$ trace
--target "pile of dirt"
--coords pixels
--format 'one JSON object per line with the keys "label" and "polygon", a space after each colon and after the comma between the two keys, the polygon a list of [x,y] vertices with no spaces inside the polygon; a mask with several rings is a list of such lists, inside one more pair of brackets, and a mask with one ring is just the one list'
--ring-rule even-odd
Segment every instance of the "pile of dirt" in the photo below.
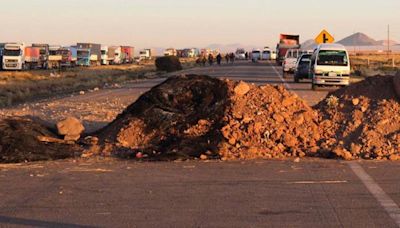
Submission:
{"label": "pile of dirt", "polygon": [[341,89],[329,94],[327,99],[316,106],[321,114],[321,121],[320,126],[325,141],[321,143],[321,153],[328,157],[331,156],[340,157],[348,160],[360,158],[369,159],[383,159],[400,160],[400,104],[394,88],[394,76],[378,76],[368,78],[363,81]]}
{"label": "pile of dirt", "polygon": [[199,157],[203,159],[210,158],[235,159],[266,158],[279,158],[291,156],[304,156],[308,153],[316,153],[318,149],[317,143],[320,138],[317,122],[318,118],[315,112],[300,99],[282,87],[270,86],[259,87],[241,82],[224,81],[206,76],[190,75],[173,77],[146,93],[130,106],[109,125],[98,133],[101,142],[113,146],[124,155],[142,155],[160,158],[184,158]]}
{"label": "pile of dirt", "polygon": [[48,128],[36,121],[34,121],[28,118],[11,118],[0,120],[0,163],[11,163],[62,159],[73,157],[79,150],[75,145],[61,143],[61,139],[58,143],[57,135],[51,132]]}

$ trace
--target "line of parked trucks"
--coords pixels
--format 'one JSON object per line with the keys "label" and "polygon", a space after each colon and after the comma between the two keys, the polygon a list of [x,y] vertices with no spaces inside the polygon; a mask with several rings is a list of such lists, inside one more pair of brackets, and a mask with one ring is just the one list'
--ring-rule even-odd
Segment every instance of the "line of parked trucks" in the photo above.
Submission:
{"label": "line of parked trucks", "polygon": [[[118,64],[129,64],[134,63],[134,47],[128,46],[103,46],[99,44],[91,43],[78,43],[75,45],[66,47],[60,46],[53,46],[46,44],[32,44],[31,46],[27,46],[23,43],[0,43],[0,51],[1,69],[6,70],[48,69],[52,69],[66,67],[84,66],[88,67],[90,66]],[[145,55],[146,59],[149,55]]]}

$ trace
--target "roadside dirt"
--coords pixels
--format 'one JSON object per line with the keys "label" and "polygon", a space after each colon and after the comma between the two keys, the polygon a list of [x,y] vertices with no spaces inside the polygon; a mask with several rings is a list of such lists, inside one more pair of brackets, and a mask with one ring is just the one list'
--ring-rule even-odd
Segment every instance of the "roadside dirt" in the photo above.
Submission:
{"label": "roadside dirt", "polygon": [[[349,160],[358,158],[383,160],[381,159],[400,160],[400,104],[394,88],[394,76],[378,76],[368,78],[362,82],[343,88],[328,95],[328,99],[315,106],[321,113],[320,126],[326,140],[321,145],[322,149],[321,153],[329,156],[329,154]],[[336,103],[331,101],[336,99]]]}
{"label": "roadside dirt", "polygon": [[108,149],[111,145],[123,156],[134,156],[138,154],[150,157],[169,158],[185,158],[196,157],[204,159],[210,158],[235,159],[274,158],[313,155],[317,152],[317,142],[320,138],[317,122],[318,115],[299,98],[286,90],[281,86],[269,86],[259,87],[242,82],[224,81],[206,76],[189,75],[171,78],[142,96],[139,100],[130,106],[108,126],[97,133]]}
{"label": "roadside dirt", "polygon": [[0,120],[0,163],[9,163],[26,162],[46,160],[52,160],[69,158],[79,156],[81,150],[79,147],[73,144],[59,143],[51,143],[42,141],[39,139],[52,139],[57,140],[58,136],[49,129],[45,125],[41,124],[36,120],[32,120],[28,118],[20,118],[16,118],[4,119]]}

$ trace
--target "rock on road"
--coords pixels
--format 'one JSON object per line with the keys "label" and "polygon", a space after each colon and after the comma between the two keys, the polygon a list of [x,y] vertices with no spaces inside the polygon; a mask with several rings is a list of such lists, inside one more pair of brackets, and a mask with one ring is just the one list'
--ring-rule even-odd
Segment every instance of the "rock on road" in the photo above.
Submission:
{"label": "rock on road", "polygon": [[[289,161],[201,162],[197,161],[161,163],[144,163],[111,159],[101,160],[88,160],[43,162],[28,164],[0,165],[0,227],[19,227],[23,226],[44,227],[289,227],[398,227],[400,223],[400,188],[399,163],[370,161],[348,162],[335,160],[301,159],[300,162]],[[164,79],[155,79],[124,85],[120,88],[100,90],[85,94],[22,105],[0,111],[5,115],[30,115],[54,122],[69,114],[81,116],[86,128],[95,130],[111,121],[115,116],[144,92]],[[309,83],[293,84],[291,78],[282,78],[280,68],[268,63],[238,63],[233,65],[196,68],[183,72],[208,75],[245,81],[258,84],[284,84],[287,88],[296,93],[312,105],[324,98],[329,90],[312,91]]]}

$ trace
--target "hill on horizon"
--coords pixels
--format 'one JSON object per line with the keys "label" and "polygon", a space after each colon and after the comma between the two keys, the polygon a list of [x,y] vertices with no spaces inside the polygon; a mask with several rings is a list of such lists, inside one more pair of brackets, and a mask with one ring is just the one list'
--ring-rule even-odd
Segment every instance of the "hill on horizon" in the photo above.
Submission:
{"label": "hill on horizon", "polygon": [[354,34],[353,34],[337,42],[337,43],[341,44],[345,46],[367,46],[382,45],[381,43],[375,40],[363,33],[359,32]]}

